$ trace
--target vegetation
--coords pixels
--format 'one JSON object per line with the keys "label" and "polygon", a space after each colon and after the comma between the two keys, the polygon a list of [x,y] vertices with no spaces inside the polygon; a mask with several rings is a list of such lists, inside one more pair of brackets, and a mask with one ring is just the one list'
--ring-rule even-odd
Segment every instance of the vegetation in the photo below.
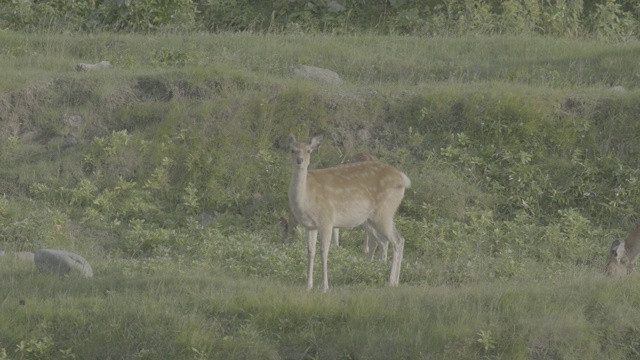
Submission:
{"label": "vegetation", "polygon": [[539,34],[556,36],[585,37],[613,40],[624,40],[636,38],[640,32],[640,5],[634,0],[409,0],[279,0],[258,2],[249,0],[177,0],[173,1],[151,0],[56,0],[52,1],[30,0],[11,0],[0,5],[0,27],[24,31],[52,30],[57,31],[134,31],[138,32],[173,31],[183,32],[202,31],[212,32],[225,31],[242,31],[264,33],[316,33],[351,34],[358,33],[432,35],[490,34]]}
{"label": "vegetation", "polygon": [[[640,353],[637,273],[615,281],[602,275],[611,241],[625,237],[639,218],[639,135],[637,9],[635,2],[544,1],[463,2],[345,1],[346,11],[331,12],[320,2],[276,2],[263,8],[243,1],[106,1],[13,1],[0,4],[0,90],[0,247],[7,254],[0,257],[0,359],[311,359],[481,359],[631,358]],[[342,231],[341,248],[332,248],[329,260],[330,292],[305,291],[306,247],[300,228],[293,242],[283,244],[276,221],[288,212],[287,190],[290,176],[287,135],[292,132],[303,142],[320,133],[326,139],[312,159],[315,168],[335,165],[364,150],[405,171],[412,180],[396,220],[407,243],[399,288],[386,287],[390,264],[366,259],[361,251],[362,229]],[[78,252],[93,265],[95,279],[45,276],[10,253],[48,247]],[[340,86],[292,77],[288,67],[303,64],[333,69],[345,80]],[[109,60],[113,68],[78,73],[74,65]]]}

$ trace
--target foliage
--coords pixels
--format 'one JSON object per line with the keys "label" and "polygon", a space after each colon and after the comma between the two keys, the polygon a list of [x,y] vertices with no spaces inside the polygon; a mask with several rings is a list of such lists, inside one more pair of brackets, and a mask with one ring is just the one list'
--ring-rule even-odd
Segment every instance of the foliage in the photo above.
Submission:
{"label": "foliage", "polygon": [[606,1],[602,2],[578,0],[513,0],[505,1],[485,0],[459,1],[453,0],[431,1],[413,0],[387,1],[288,1],[258,2],[243,0],[184,0],[176,1],[154,0],[131,1],[127,0],[101,1],[60,0],[46,2],[11,0],[0,6],[0,26],[17,30],[41,30],[54,28],[76,31],[96,31],[111,30],[145,32],[166,31],[204,31],[215,32],[226,31],[347,34],[357,32],[374,32],[382,34],[485,34],[506,33],[514,35],[533,32],[552,36],[593,36],[614,41],[637,38],[640,7],[632,1]]}

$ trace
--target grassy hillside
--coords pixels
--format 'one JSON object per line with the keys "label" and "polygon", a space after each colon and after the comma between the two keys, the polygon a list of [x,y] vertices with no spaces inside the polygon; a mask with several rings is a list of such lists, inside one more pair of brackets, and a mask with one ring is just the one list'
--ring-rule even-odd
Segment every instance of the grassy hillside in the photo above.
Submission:
{"label": "grassy hillside", "polygon": [[[0,31],[0,105],[0,225],[0,248],[9,254],[0,258],[0,358],[21,359],[70,358],[86,359],[373,358],[586,358],[624,358],[639,353],[636,274],[613,282],[601,274],[612,239],[624,238],[638,218],[638,115],[639,44],[505,36],[432,37],[212,34],[168,35],[126,35],[20,34]],[[367,260],[361,252],[362,229],[343,231],[342,247],[330,250],[330,293],[305,292],[306,251],[301,230],[291,244],[282,242],[276,220],[288,214],[287,191],[290,173],[286,136],[292,132],[304,142],[319,133],[326,139],[312,159],[315,168],[341,163],[357,152],[368,151],[406,172],[413,181],[397,216],[398,227],[407,240],[400,288],[386,288],[390,264]],[[13,251],[34,251],[47,246],[80,253],[94,266],[95,280],[37,275],[32,265],[10,257]],[[287,68],[302,64],[335,70],[345,82],[335,86],[294,77]],[[113,68],[78,73],[74,65],[109,60]]]}

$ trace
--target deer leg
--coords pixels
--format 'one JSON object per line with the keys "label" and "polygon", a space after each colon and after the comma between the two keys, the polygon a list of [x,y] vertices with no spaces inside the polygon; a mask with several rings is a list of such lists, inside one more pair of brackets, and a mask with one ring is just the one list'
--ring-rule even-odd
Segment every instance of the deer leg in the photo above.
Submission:
{"label": "deer leg", "polygon": [[379,241],[390,242],[393,250],[391,269],[389,280],[389,286],[397,286],[399,283],[399,278],[404,246],[404,240],[395,227],[392,217],[384,217],[368,221],[374,228],[377,233]]}
{"label": "deer leg", "polygon": [[323,293],[327,291],[329,287],[328,276],[328,259],[329,251],[331,243],[333,228],[331,227],[326,227],[320,231],[321,241],[322,260],[323,282],[323,286],[322,291]]}
{"label": "deer leg", "polygon": [[376,250],[378,245],[377,242],[377,235],[374,235],[374,231],[371,227],[371,231],[369,231],[365,230],[365,237],[364,241],[365,245],[365,251],[368,255],[370,260],[374,260]]}
{"label": "deer leg", "polygon": [[396,266],[395,273],[394,271],[395,277],[393,285],[398,285],[399,283],[401,265],[403,258],[404,243],[405,241],[404,239],[394,226],[395,231],[394,232],[395,242],[392,242],[393,250],[393,257],[392,266]]}
{"label": "deer leg", "polygon": [[[389,242],[385,242],[380,244],[381,250],[381,255],[380,253],[381,259],[382,261],[386,263],[387,261],[388,254]],[[378,245],[377,243],[376,246]]]}
{"label": "deer leg", "polygon": [[365,230],[365,241],[367,245],[366,248],[369,250],[365,251],[368,253],[370,260],[374,260],[376,251],[380,246],[381,252],[381,259],[385,262],[387,261],[387,257],[389,242],[377,232],[373,225],[367,222],[363,226]]}
{"label": "deer leg", "polygon": [[370,243],[371,241],[370,236],[370,232],[372,229],[373,228],[368,228],[366,222],[363,226],[365,233],[365,237],[363,243],[363,251],[364,253],[369,255],[370,247]]}
{"label": "deer leg", "polygon": [[374,260],[375,254],[378,244],[379,239],[379,235],[373,226],[367,222],[363,226],[365,233],[364,245],[365,251],[371,260]]}
{"label": "deer leg", "polygon": [[314,262],[316,247],[317,238],[318,230],[307,230],[307,235],[308,241],[307,245],[308,255],[308,261],[307,284],[307,290],[311,290],[313,287],[313,274]]}
{"label": "deer leg", "polygon": [[333,228],[332,232],[332,236],[331,241],[333,246],[339,247],[339,228]]}

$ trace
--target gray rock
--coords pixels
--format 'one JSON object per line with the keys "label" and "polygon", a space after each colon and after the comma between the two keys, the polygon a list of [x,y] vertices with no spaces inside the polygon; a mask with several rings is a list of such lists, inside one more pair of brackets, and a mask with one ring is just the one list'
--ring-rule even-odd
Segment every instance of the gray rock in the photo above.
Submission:
{"label": "gray rock", "polygon": [[290,66],[288,69],[294,76],[308,80],[316,81],[325,83],[334,84],[341,84],[344,82],[337,73],[331,70],[326,69],[312,66],[304,65]]}
{"label": "gray rock", "polygon": [[108,61],[101,61],[101,62],[93,64],[81,63],[76,65],[76,71],[88,71],[102,69],[109,68],[113,65]]}
{"label": "gray rock", "polygon": [[331,1],[327,4],[327,8],[329,12],[335,12],[333,13],[339,12],[343,12],[347,10],[347,8],[343,5],[345,4],[339,3],[340,2],[333,0],[335,1]]}
{"label": "gray rock", "polygon": [[62,121],[63,125],[72,128],[80,128],[84,123],[85,122],[82,116],[78,115],[72,115],[68,116],[63,116]]}
{"label": "gray rock", "polygon": [[93,273],[92,268],[86,260],[82,256],[62,250],[46,249],[41,249],[35,252],[34,261],[36,266],[41,273],[55,273],[61,275],[65,275],[69,273],[73,270],[78,272],[83,276],[87,278],[93,278]]}

